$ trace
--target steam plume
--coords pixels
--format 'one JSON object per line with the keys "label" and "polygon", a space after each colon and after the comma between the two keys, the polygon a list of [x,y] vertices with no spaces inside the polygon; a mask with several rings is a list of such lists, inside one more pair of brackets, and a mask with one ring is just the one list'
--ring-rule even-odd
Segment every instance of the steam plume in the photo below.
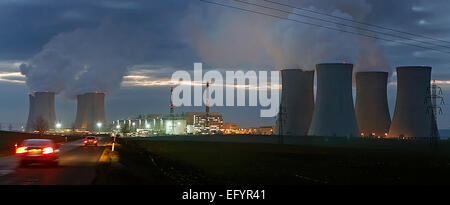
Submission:
{"label": "steam plume", "polygon": [[[291,21],[277,19],[256,14],[248,13],[208,4],[206,9],[200,9],[193,6],[181,25],[182,31],[187,34],[186,40],[198,53],[205,63],[220,67],[231,67],[246,66],[250,67],[273,66],[278,68],[291,67],[300,67],[313,70],[315,63],[328,62],[340,62],[345,61],[355,63],[355,71],[362,71],[369,68],[373,69],[390,70],[389,65],[384,55],[383,48],[374,40],[359,36],[301,24]],[[294,5],[354,20],[363,21],[371,10],[371,5],[363,0],[342,0],[336,1],[314,0],[305,0],[303,1],[292,1]],[[292,14],[275,13],[276,15],[306,21],[353,32],[360,32],[355,29],[302,18]],[[274,14],[274,12],[232,1],[226,3],[245,8]],[[279,6],[258,1],[247,0],[253,3],[280,8]],[[293,9],[292,12],[314,15]],[[199,21],[199,19],[208,19],[208,21]],[[196,24],[191,22],[203,22]],[[322,16],[315,17],[326,18]]]}
{"label": "steam plume", "polygon": [[28,63],[25,63],[20,66],[21,72],[27,77],[27,84],[32,90],[41,91],[50,91],[63,94],[68,97],[73,98],[78,94],[97,91],[106,92],[113,91],[119,87],[124,75],[127,73],[127,67],[141,59],[148,42],[146,39],[145,32],[140,31],[138,26],[134,26],[126,24],[118,24],[106,19],[97,28],[89,28],[77,29],[70,32],[58,34],[45,45],[42,50],[30,59]]}

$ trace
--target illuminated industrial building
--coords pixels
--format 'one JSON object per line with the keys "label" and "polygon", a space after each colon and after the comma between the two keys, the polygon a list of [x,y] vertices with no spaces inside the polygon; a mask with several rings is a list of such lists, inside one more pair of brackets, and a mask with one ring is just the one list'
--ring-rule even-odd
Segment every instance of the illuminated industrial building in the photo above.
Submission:
{"label": "illuminated industrial building", "polygon": [[130,133],[139,133],[143,136],[162,135],[173,135],[196,134],[216,134],[220,133],[223,125],[223,117],[220,113],[214,112],[209,113],[203,112],[189,112],[181,114],[159,114],[141,115],[137,117],[113,121],[112,123],[113,131],[121,132],[124,126],[128,128]]}
{"label": "illuminated industrial building", "polygon": [[164,131],[163,131],[165,135],[185,135],[186,133],[186,120],[185,120],[181,118],[171,118],[169,119],[163,119],[163,123]]}
{"label": "illuminated industrial building", "polygon": [[144,116],[142,115],[136,118],[130,118],[123,120],[117,120],[112,122],[113,131],[119,132],[123,132],[124,127],[126,127],[130,133],[137,133],[141,136],[166,135],[182,135],[186,134],[186,120],[181,116],[171,115],[173,116],[166,115],[154,114]]}
{"label": "illuminated industrial building", "polygon": [[229,122],[225,123],[224,124],[221,129],[220,131],[224,134],[236,134],[237,128],[237,124],[233,123],[227,123]]}
{"label": "illuminated industrial building", "polygon": [[223,125],[223,117],[220,113],[216,112],[188,112],[184,114],[184,119],[186,120],[187,126],[187,133],[190,134],[216,134],[221,133],[221,129]]}
{"label": "illuminated industrial building", "polygon": [[163,116],[159,114],[152,114],[148,115],[141,115],[137,117],[120,120],[113,121],[112,125],[113,131],[118,132],[123,132],[123,128],[124,129],[131,133],[139,133],[139,134],[144,136],[149,135],[149,136],[156,135],[161,135],[165,134]]}

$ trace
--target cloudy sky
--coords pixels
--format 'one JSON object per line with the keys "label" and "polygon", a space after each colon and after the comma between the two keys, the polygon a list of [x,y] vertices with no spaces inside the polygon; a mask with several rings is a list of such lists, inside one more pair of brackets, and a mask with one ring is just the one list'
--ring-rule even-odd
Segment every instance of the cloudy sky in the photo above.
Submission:
{"label": "cloudy sky", "polygon": [[[62,1],[2,0],[0,6],[0,92],[2,96],[0,103],[0,121],[4,129],[10,123],[17,124],[25,122],[28,114],[28,93],[34,90],[42,91],[47,90],[57,92],[56,104],[57,120],[69,127],[74,120],[76,108],[75,96],[83,92],[100,90],[107,93],[107,119],[112,120],[147,113],[159,113],[168,111],[169,97],[169,86],[167,82],[173,72],[179,70],[193,71],[193,62],[204,62],[205,69],[234,70],[276,70],[280,68],[299,67],[306,69],[313,69],[314,64],[320,62],[350,62],[355,64],[355,70],[383,70],[391,73],[388,95],[391,115],[394,109],[396,92],[394,67],[401,65],[428,65],[433,67],[432,78],[436,80],[443,89],[446,100],[450,103],[450,54],[444,52],[450,52],[450,3],[445,0],[349,0],[335,1],[319,0],[277,1],[345,18],[421,35],[413,36],[402,33],[393,33],[404,39],[369,32],[367,26],[357,24],[360,30],[317,20],[324,17],[259,0],[250,2],[311,16],[317,19],[270,10],[236,1],[216,0],[212,1],[324,26],[334,29],[360,33],[381,38],[394,39],[394,42],[379,40],[271,17],[239,11],[195,0],[126,1],[101,0],[97,1],[85,0]],[[269,125],[274,123],[274,118],[259,118],[259,107],[214,107],[214,111],[222,112],[226,121],[238,123],[242,127]],[[438,118],[440,129],[450,128],[450,106],[444,106],[444,115]],[[182,107],[176,111],[202,110],[198,107]],[[356,24],[338,19],[331,19],[339,23]],[[423,36],[442,40],[437,41]]]}

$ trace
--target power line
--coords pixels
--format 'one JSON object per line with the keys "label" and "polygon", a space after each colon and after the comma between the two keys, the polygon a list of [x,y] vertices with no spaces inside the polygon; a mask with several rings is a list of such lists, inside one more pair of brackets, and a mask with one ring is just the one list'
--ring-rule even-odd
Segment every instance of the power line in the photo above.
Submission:
{"label": "power line", "polygon": [[289,14],[292,14],[306,18],[308,18],[329,23],[331,23],[342,26],[347,27],[354,28],[360,30],[367,31],[384,35],[398,38],[406,40],[413,41],[420,43],[429,44],[440,47],[446,48],[450,48],[449,46],[441,45],[429,42],[422,41],[411,38],[401,36],[389,33],[374,30],[345,24],[340,22],[332,21],[316,17],[301,14],[284,10],[270,7],[245,1],[239,0],[234,0],[234,1],[263,8],[281,12]]}
{"label": "power line", "polygon": [[269,0],[261,0],[263,1],[271,3],[300,10],[308,12],[326,16],[343,20],[363,25],[370,26],[395,32],[401,33],[413,36],[416,36],[432,40],[437,41],[448,43],[450,44],[450,41],[447,41],[440,39],[424,35],[418,34],[413,33],[399,30],[390,28],[383,26],[368,23],[354,20],[325,13],[309,9],[297,7],[292,5],[286,4],[281,3]]}
{"label": "power line", "polygon": [[325,26],[308,22],[278,16],[248,9],[233,6],[205,0],[199,0],[202,2],[213,4],[234,9],[258,14],[272,17],[284,20],[288,20],[303,24],[324,28],[350,34],[364,36],[370,38],[386,41],[391,42],[402,44],[406,45],[434,51],[447,54],[450,54],[450,52],[440,50],[428,47],[412,44],[394,40],[375,36],[370,35],[357,32],[348,31],[327,26]]}

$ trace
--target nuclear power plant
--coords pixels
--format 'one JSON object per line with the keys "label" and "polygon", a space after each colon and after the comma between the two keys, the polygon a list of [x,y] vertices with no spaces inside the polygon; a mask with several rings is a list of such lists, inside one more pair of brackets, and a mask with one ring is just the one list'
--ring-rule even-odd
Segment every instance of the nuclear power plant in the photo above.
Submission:
{"label": "nuclear power plant", "polygon": [[313,89],[314,79],[314,71],[304,71],[300,69],[285,69],[281,70],[282,84],[282,93],[280,110],[275,131],[275,133],[284,135],[305,136],[308,132],[312,117],[314,106],[314,93]]}
{"label": "nuclear power plant", "polygon": [[431,136],[432,129],[438,128],[434,119],[433,113],[429,108],[430,104],[428,99],[430,94],[431,67],[419,66],[407,66],[405,67],[397,67],[397,95],[395,109],[392,122],[388,136],[391,138],[426,138]]}
{"label": "nuclear power plant", "polygon": [[29,95],[29,114],[26,127],[26,132],[31,132],[35,131],[36,127],[46,127],[46,129],[50,129],[55,127],[56,119],[54,101],[55,103],[55,93],[51,92],[35,92]]}
{"label": "nuclear power plant", "polygon": [[385,137],[389,131],[391,120],[389,112],[387,97],[387,90],[388,72],[357,72],[355,76],[356,82],[356,104],[355,109],[357,122],[360,130],[361,136]]}
{"label": "nuclear power plant", "polygon": [[[437,106],[431,90],[435,93],[435,89],[430,86],[431,76],[431,67],[421,66],[409,66],[397,67],[397,95],[394,113],[391,121],[387,98],[388,72],[359,72],[355,73],[356,87],[356,100],[355,107],[353,102],[352,87],[353,64],[341,63],[316,64],[316,71],[307,71],[300,69],[287,69],[281,70],[282,84],[280,110],[274,131],[269,131],[279,135],[301,136],[372,137],[383,137],[408,139],[431,138],[438,138],[439,134],[435,116]],[[73,128],[78,131],[97,132],[108,131],[105,110],[105,93],[100,92],[84,93],[77,96],[77,112]],[[55,99],[55,92],[33,92],[29,97],[30,104],[26,132],[32,132],[43,126],[48,130],[56,130]],[[222,132],[223,118],[209,118],[209,106],[206,106],[206,118],[188,118],[201,122],[206,121],[206,127],[211,127],[211,120],[219,124],[213,129]],[[180,122],[175,122],[182,127],[186,127],[186,131],[181,133],[199,133],[195,123],[184,124]],[[316,94],[314,100],[314,76],[315,72],[317,77],[316,86],[317,84]],[[167,121],[167,126],[173,126],[173,122]],[[145,129],[150,126],[146,118]],[[173,113],[172,101],[169,113]],[[139,125],[143,124],[139,120]]]}
{"label": "nuclear power plant", "polygon": [[354,110],[352,94],[352,75],[353,65],[344,63],[329,63],[325,64],[316,64],[317,82],[316,102],[314,108],[313,116],[308,135],[317,136],[359,136],[359,131]]}
{"label": "nuclear power plant", "polygon": [[102,129],[102,126],[106,126],[106,119],[104,103],[105,97],[105,93],[95,92],[97,93],[87,93],[77,96],[77,111],[75,124],[75,128],[77,129],[91,131],[98,131]]}

